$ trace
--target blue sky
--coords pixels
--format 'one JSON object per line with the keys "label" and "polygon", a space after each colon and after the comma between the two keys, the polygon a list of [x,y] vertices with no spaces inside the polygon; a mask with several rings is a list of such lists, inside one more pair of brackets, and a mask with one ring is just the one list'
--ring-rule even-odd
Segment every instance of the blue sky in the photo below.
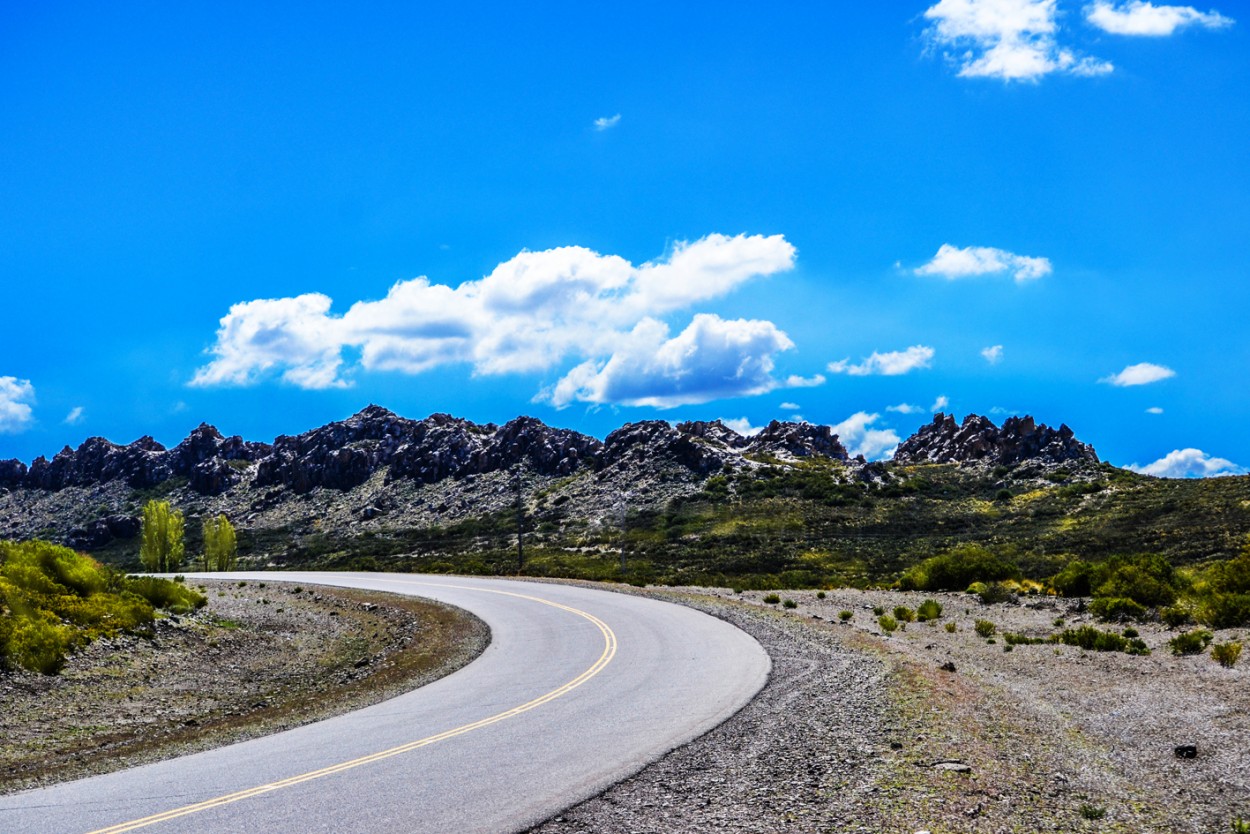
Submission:
{"label": "blue sky", "polygon": [[1244,7],[1037,0],[944,0],[935,3],[793,4],[763,13],[757,4],[635,4],[611,11],[582,4],[462,4],[435,10],[402,3],[349,11],[329,5],[9,4],[0,36],[0,273],[8,315],[0,336],[0,457],[34,458],[98,434],[123,443],[146,433],[172,445],[202,420],[256,440],[305,430],[377,402],[412,418],[438,411],[499,423],[523,413],[599,436],[628,420],[726,418],[754,427],[778,417],[838,425],[852,447],[878,457],[940,409],[1068,423],[1107,460],[1172,475],[1239,472],[1250,466],[1247,250],[1250,245],[1250,16]]}

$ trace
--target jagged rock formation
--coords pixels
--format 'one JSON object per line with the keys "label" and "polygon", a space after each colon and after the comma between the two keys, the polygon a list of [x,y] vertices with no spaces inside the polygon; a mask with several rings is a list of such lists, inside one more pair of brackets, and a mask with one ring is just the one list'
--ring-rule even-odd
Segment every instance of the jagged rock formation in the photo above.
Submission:
{"label": "jagged rock formation", "polygon": [[1079,462],[1097,463],[1099,458],[1092,447],[1076,439],[1071,429],[1065,424],[1056,429],[1043,424],[1037,424],[1031,416],[1008,418],[1000,428],[987,418],[977,415],[968,415],[962,424],[957,424],[953,416],[938,413],[932,422],[922,427],[899,446],[894,456],[894,462],[907,464],[928,463],[962,463],[981,462],[1009,466],[1029,461],[1048,464]]}

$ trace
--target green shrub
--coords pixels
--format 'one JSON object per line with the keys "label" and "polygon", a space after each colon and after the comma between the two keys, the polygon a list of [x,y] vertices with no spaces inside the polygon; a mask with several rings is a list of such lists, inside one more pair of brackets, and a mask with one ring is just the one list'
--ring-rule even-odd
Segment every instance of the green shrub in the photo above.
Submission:
{"label": "green shrub", "polygon": [[885,608],[881,606],[875,606],[873,609],[874,616],[881,616],[885,614]]}
{"label": "green shrub", "polygon": [[1131,620],[1139,621],[1145,618],[1147,611],[1145,607],[1131,598],[1121,597],[1101,597],[1093,600],[1089,607],[1090,612],[1101,620],[1111,622],[1123,622]]}
{"label": "green shrub", "polygon": [[825,591],[821,590],[823,591],[818,591],[816,595],[817,599],[824,600],[827,596]]}
{"label": "green shrub", "polygon": [[204,606],[207,601],[205,596],[180,584],[164,579],[147,576],[140,576],[132,579],[128,585],[132,591],[145,599],[155,607],[167,610],[175,614],[186,614]]}
{"label": "green shrub", "polygon": [[1053,620],[1052,625],[1057,628],[1060,628],[1064,626],[1066,622],[1065,618],[1061,617],[1057,617]]}
{"label": "green shrub", "polygon": [[770,593],[763,597],[762,601],[767,604],[773,605],[777,604],[781,601],[779,596],[774,593]]}
{"label": "green shrub", "polygon": [[839,617],[842,622],[850,621],[853,617],[853,612],[849,610],[843,610],[839,612]]}
{"label": "green shrub", "polygon": [[1083,818],[1089,820],[1100,820],[1105,818],[1106,814],[1106,809],[1101,807],[1095,806],[1088,804],[1082,804],[1080,807],[1080,813]]}
{"label": "green shrub", "polygon": [[1225,643],[1215,644],[1211,647],[1211,657],[1222,666],[1226,668],[1233,668],[1236,664],[1239,658],[1242,648],[1242,643],[1230,641]]}
{"label": "green shrub", "polygon": [[786,598],[783,603],[783,607],[787,609],[792,609],[797,608],[797,603],[792,599]]}
{"label": "green shrub", "polygon": [[987,638],[991,637],[996,633],[997,629],[996,625],[992,622],[984,619],[977,619],[974,625],[974,629],[977,634],[983,638]]}
{"label": "green shrub", "polygon": [[1199,616],[1203,623],[1217,629],[1235,628],[1250,624],[1250,593],[1232,593],[1214,592],[1206,595],[1200,605]]}
{"label": "green shrub", "polygon": [[1080,560],[1072,560],[1057,574],[1051,578],[1050,583],[1053,589],[1063,597],[1076,597],[1091,596],[1095,579],[1094,573],[1095,569],[1090,563]]}
{"label": "green shrub", "polygon": [[877,621],[882,630],[888,633],[894,632],[898,627],[898,623],[895,618],[888,615],[881,615]]}
{"label": "green shrub", "polygon": [[896,606],[893,611],[894,618],[901,622],[913,622],[916,618],[916,612],[905,606]]}
{"label": "green shrub", "polygon": [[1168,641],[1168,645],[1174,655],[1190,655],[1202,653],[1212,641],[1213,635],[1209,630],[1197,629],[1180,634]]}
{"label": "green shrub", "polygon": [[943,609],[942,605],[935,600],[931,599],[925,599],[918,607],[916,612],[918,617],[924,620],[935,620],[941,617]]}
{"label": "green shrub", "polygon": [[1130,639],[1114,632],[1101,630],[1088,625],[1076,629],[1068,629],[1052,638],[1055,642],[1079,647],[1086,650],[1103,652],[1110,651],[1131,654],[1149,654],[1149,650],[1141,639]]}
{"label": "green shrub", "polygon": [[1139,637],[1139,632],[1134,628],[1130,627],[1123,630],[1123,635],[1127,638],[1135,638]]}
{"label": "green shrub", "polygon": [[945,591],[959,591],[978,581],[985,582],[1021,578],[1020,570],[1016,564],[1000,557],[980,545],[965,544],[955,548],[948,552],[925,560],[909,569],[900,577],[899,584],[903,590]]}
{"label": "green shrub", "polygon": [[1005,642],[1010,645],[1025,645],[1040,644],[1050,642],[1045,638],[1038,638],[1030,637],[1017,633],[1006,632],[1002,635]]}
{"label": "green shrub", "polygon": [[978,593],[979,598],[984,605],[1012,602],[1016,601],[1016,595],[1012,588],[1006,584],[1001,582],[994,582],[986,584]]}
{"label": "green shrub", "polygon": [[1177,628],[1192,622],[1192,615],[1190,609],[1184,606],[1178,604],[1159,609],[1159,614],[1162,621],[1171,628]]}
{"label": "green shrub", "polygon": [[1233,834],[1250,834],[1250,822],[1239,817],[1232,820],[1231,827]]}
{"label": "green shrub", "polygon": [[945,624],[945,630],[949,633],[955,633],[957,630],[957,624],[952,621]]}

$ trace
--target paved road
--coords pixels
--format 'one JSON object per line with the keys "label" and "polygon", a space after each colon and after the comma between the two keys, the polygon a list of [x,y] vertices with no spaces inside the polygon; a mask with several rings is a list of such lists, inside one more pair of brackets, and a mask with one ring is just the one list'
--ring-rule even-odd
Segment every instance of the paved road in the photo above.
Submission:
{"label": "paved road", "polygon": [[[369,708],[290,731],[186,757],[0,799],[0,831],[4,834],[119,834],[126,831],[216,833],[407,832],[503,832],[523,829],[601,790],[724,720],[749,700],[766,681],[769,659],[755,640],[726,623],[690,609],[653,600],[578,587],[475,578],[371,574],[282,573],[281,580],[361,587],[435,598],[474,612],[492,628],[492,643],[478,660],[433,684]],[[275,574],[230,574],[241,577],[275,580]]]}

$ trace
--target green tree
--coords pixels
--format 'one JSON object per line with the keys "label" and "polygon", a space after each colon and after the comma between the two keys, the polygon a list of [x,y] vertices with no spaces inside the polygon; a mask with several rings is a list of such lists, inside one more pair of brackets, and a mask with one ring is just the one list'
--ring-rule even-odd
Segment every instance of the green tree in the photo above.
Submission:
{"label": "green tree", "polygon": [[181,511],[172,509],[167,501],[157,501],[153,499],[148,501],[143,510],[142,532],[140,561],[147,570],[154,572],[173,572],[181,566],[185,554],[184,535],[184,519]]}
{"label": "green tree", "polygon": [[235,568],[237,560],[237,546],[235,530],[230,522],[224,514],[220,514],[214,518],[205,518],[202,528],[204,549],[200,564],[204,570],[227,571]]}

